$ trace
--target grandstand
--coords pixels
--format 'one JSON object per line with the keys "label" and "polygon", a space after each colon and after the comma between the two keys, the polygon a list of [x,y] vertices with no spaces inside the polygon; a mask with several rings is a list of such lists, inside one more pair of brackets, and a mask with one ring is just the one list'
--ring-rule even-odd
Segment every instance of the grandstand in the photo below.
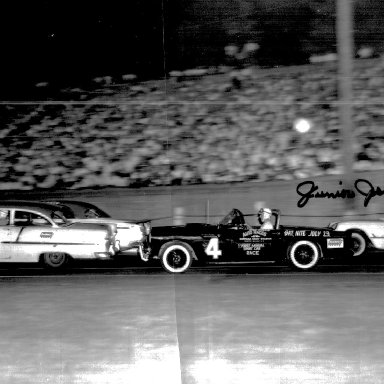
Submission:
{"label": "grandstand", "polygon": [[[4,102],[0,107],[3,125],[1,132],[0,161],[2,165],[0,175],[2,189],[43,189],[100,187],[107,186],[132,187],[239,182],[246,181],[287,180],[341,173],[342,169],[339,148],[339,125],[337,103],[337,75],[335,63],[283,68],[263,69],[252,67],[241,69],[226,68],[192,76],[173,76],[161,81],[139,82],[135,79],[119,85],[110,81],[96,90],[79,89],[62,91],[60,101],[17,103]],[[381,58],[355,61],[354,86],[354,125],[356,130],[355,169],[360,170],[384,169],[383,100],[384,62]],[[292,129],[294,119],[303,117],[312,120],[313,129],[301,136]]]}

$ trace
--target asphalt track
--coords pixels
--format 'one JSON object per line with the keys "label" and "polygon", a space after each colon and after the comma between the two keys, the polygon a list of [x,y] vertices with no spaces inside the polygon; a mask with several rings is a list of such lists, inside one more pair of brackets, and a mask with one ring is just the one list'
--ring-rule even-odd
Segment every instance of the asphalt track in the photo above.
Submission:
{"label": "asphalt track", "polygon": [[286,267],[221,268],[196,268],[183,275],[170,275],[157,268],[131,267],[106,264],[103,268],[99,265],[81,265],[60,274],[53,274],[35,267],[0,266],[0,383],[109,383],[162,383],[166,384],[181,383],[217,384],[236,383],[286,384],[295,383],[378,383],[384,380],[384,266],[339,266],[321,267],[315,272],[293,272]]}

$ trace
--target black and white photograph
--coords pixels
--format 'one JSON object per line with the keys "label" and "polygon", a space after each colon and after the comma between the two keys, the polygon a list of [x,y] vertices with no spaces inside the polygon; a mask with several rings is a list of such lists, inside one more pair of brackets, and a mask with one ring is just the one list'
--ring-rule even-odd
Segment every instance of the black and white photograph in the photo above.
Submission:
{"label": "black and white photograph", "polygon": [[0,384],[376,384],[384,381],[384,85],[384,2],[380,0],[175,0],[48,1],[36,0],[1,4],[0,177]]}

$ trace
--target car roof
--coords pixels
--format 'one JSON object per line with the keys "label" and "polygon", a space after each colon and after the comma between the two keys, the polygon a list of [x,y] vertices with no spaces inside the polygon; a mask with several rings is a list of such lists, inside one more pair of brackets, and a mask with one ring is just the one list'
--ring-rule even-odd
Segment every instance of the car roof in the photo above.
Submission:
{"label": "car roof", "polygon": [[66,200],[58,199],[56,200],[52,199],[49,201],[53,201],[64,205],[68,204],[75,205],[86,208],[94,208],[94,207],[98,208],[93,204],[86,202],[75,200]]}
{"label": "car roof", "polygon": [[59,211],[61,207],[58,207],[52,204],[37,202],[33,201],[13,200],[1,200],[0,203],[0,208],[19,209],[25,209],[39,211],[43,213],[48,214],[52,212],[53,211]]}

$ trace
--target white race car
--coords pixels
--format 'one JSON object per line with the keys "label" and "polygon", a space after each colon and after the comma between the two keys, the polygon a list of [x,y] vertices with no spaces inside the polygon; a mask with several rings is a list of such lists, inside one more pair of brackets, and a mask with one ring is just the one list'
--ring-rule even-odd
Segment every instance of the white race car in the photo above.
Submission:
{"label": "white race car", "polygon": [[353,241],[354,256],[360,256],[367,253],[374,252],[384,252],[384,221],[376,220],[354,220],[350,221],[332,222],[329,227],[338,231],[345,231],[351,234]]}
{"label": "white race car", "polygon": [[114,256],[117,250],[115,242],[115,234],[110,227],[100,224],[91,224],[71,223],[66,220],[58,206],[36,202],[16,201],[0,201],[0,263],[7,262],[16,263],[21,262],[34,263],[41,262],[48,268],[60,268],[72,259],[109,259]]}
{"label": "white race car", "polygon": [[119,255],[139,255],[143,261],[148,261],[150,251],[150,241],[151,225],[149,221],[138,221],[113,219],[108,214],[96,206],[87,202],[68,200],[57,200],[49,202],[62,208],[66,218],[69,222],[86,223],[103,224],[110,225],[117,229],[116,240],[119,244],[120,250]]}

